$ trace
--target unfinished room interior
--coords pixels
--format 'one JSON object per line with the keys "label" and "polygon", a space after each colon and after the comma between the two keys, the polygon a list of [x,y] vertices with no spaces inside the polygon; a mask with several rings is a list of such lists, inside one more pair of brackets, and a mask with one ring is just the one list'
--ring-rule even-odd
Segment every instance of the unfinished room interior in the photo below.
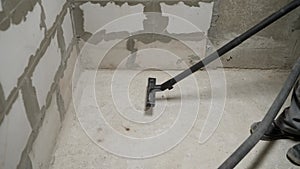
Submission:
{"label": "unfinished room interior", "polygon": [[0,169],[216,169],[298,169],[300,165],[300,83],[298,83],[300,68],[300,0],[0,0]]}

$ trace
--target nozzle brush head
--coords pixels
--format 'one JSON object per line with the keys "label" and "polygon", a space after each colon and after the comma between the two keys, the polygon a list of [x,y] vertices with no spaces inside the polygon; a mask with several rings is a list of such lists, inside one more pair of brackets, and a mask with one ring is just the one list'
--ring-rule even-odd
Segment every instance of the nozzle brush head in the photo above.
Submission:
{"label": "nozzle brush head", "polygon": [[160,85],[156,85],[156,78],[148,78],[148,83],[147,88],[146,95],[145,110],[146,114],[152,114],[152,110],[155,105],[155,93],[159,91],[161,91],[161,87]]}

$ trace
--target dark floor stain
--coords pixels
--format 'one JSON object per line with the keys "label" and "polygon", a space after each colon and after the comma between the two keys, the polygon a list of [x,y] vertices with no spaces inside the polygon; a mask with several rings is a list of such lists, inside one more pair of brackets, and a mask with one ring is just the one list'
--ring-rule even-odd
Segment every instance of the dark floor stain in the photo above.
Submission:
{"label": "dark floor stain", "polygon": [[232,60],[232,56],[231,56],[227,58],[226,57],[226,61],[228,61]]}
{"label": "dark floor stain", "polygon": [[130,128],[126,127],[123,128],[127,131],[130,131]]}

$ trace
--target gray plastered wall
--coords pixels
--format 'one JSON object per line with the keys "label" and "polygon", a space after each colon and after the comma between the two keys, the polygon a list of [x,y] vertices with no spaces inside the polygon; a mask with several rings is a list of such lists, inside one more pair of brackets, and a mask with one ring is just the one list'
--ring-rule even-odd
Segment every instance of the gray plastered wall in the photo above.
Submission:
{"label": "gray plastered wall", "polygon": [[[300,8],[298,8],[274,23],[254,36],[232,51],[225,55],[222,59],[224,67],[235,68],[281,69],[289,69],[300,55],[300,32],[299,28],[300,18]],[[216,0],[215,2],[212,22],[209,32],[209,37],[213,44],[218,48],[235,37],[239,35],[262,20],[290,2],[292,0],[276,0],[272,1],[248,0],[250,1],[238,0],[233,1],[225,0]]]}

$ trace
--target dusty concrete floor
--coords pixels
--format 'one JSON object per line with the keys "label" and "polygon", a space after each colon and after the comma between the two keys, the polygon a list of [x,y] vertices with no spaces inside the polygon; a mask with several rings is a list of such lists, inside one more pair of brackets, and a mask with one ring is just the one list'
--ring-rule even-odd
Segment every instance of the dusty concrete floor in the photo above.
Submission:
{"label": "dusty concrete floor", "polygon": [[[213,102],[222,102],[221,95],[216,94],[216,100],[212,101],[212,91],[221,90],[222,81],[217,81],[216,90],[212,90],[210,86],[214,84],[205,71],[198,72],[192,77],[181,82],[171,91],[157,94],[157,103],[152,116],[145,116],[142,111],[144,102],[146,82],[148,76],[157,77],[159,82],[167,79],[169,75],[158,71],[149,71],[137,73],[137,71],[121,71],[115,72],[108,70],[98,71],[95,80],[95,100],[88,89],[93,87],[93,83],[87,79],[93,79],[93,71],[84,71],[78,83],[80,87],[76,89],[81,97],[75,101],[76,109],[70,108],[68,112],[56,146],[51,169],[122,169],[126,168],[131,169],[163,169],[168,168],[172,169],[217,168],[249,134],[249,126],[263,117],[279,90],[288,73],[284,71],[264,70],[225,70],[226,82],[226,92],[224,114],[220,113],[218,108],[222,109],[222,105],[214,105]],[[285,153],[295,142],[287,140],[282,140],[274,142],[260,142],[236,168],[247,169],[270,169],[297,168],[286,159]],[[170,134],[170,140],[152,143],[157,146],[141,147],[146,153],[142,153],[128,142],[116,139],[110,131],[118,132],[129,137],[143,138],[165,134],[164,130],[174,132],[172,128],[176,129],[176,133]],[[93,100],[98,103],[98,108],[107,122],[113,130],[108,129],[96,119],[97,114],[93,114]],[[189,118],[195,118],[195,122],[190,132],[189,128],[192,124]],[[221,70],[212,70],[211,77],[217,74]],[[187,134],[179,144],[174,139],[182,138]],[[117,97],[130,101],[121,103]],[[113,153],[126,156],[135,158],[126,158],[115,155]],[[136,159],[140,157],[151,156],[155,157],[143,159]],[[160,148],[162,154],[154,156]],[[125,80],[133,77],[130,83]],[[179,122],[181,126],[177,127],[175,123]],[[177,74],[176,70],[171,72],[171,74]],[[218,124],[218,118],[222,119]],[[209,115],[209,110],[213,110]],[[141,146],[136,143],[136,147]],[[209,108],[213,104],[212,109]],[[202,137],[198,136],[202,133]]]}

